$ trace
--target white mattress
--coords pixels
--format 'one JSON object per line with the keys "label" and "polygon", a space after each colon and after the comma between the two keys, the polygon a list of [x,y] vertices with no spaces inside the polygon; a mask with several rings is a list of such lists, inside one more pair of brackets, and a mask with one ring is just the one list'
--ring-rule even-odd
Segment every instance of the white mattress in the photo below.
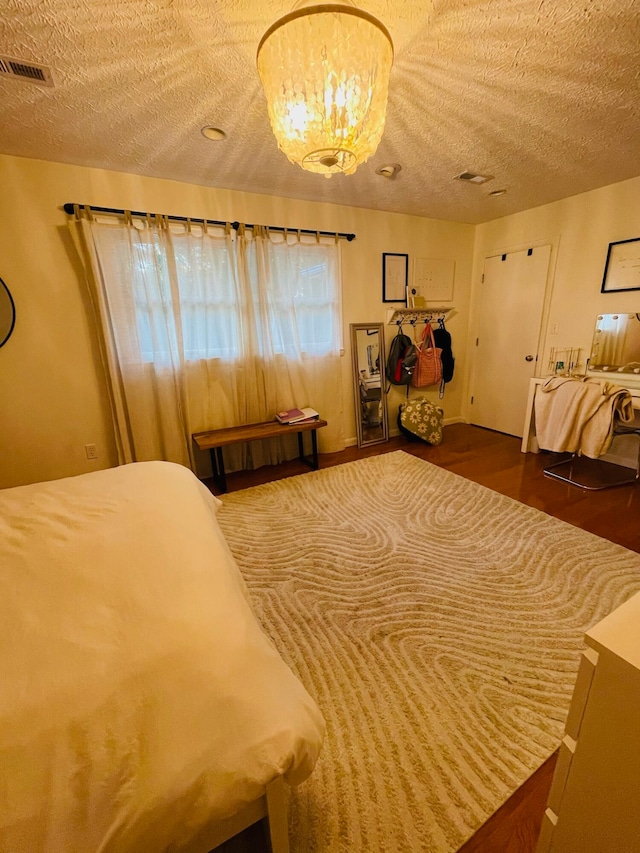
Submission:
{"label": "white mattress", "polygon": [[214,518],[219,502],[184,468],[170,463],[148,462],[0,492],[0,804],[0,852],[5,853],[89,853],[107,851],[151,853],[181,849],[206,825],[227,817],[263,794],[265,784],[281,774],[294,785],[310,774],[323,740],[324,724],[318,708],[263,633],[252,612],[241,576]]}

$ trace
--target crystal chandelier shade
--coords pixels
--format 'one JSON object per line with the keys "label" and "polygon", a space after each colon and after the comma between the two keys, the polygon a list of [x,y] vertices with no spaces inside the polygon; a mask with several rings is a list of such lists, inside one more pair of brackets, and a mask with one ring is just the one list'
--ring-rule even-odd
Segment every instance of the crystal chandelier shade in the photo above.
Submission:
{"label": "crystal chandelier shade", "polygon": [[370,15],[353,7],[341,5],[320,5],[297,10],[278,21],[267,31],[258,48],[257,65],[266,96],[271,126],[280,148],[290,160],[305,169],[331,177],[335,173],[351,174],[376,151],[384,129],[389,76],[393,58],[392,40],[382,24]]}

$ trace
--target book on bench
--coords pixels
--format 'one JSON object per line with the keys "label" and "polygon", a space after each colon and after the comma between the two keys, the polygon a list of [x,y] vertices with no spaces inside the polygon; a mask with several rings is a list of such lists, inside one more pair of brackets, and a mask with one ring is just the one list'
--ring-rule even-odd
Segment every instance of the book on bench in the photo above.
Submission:
{"label": "book on bench", "polygon": [[283,424],[291,424],[308,422],[319,419],[319,413],[312,408],[307,407],[301,409],[295,408],[285,411],[276,413],[276,419]]}

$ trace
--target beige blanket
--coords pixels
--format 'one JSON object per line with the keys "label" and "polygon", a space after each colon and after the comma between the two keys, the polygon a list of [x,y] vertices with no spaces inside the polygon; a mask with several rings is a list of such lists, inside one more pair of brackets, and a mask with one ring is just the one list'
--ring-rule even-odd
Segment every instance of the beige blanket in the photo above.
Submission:
{"label": "beige blanket", "polygon": [[588,378],[582,380],[571,377],[554,376],[547,380],[540,388],[535,398],[535,416],[537,440],[541,448],[557,452],[576,452],[594,459],[607,452],[611,444],[615,422],[629,423],[635,420],[631,395],[628,390],[610,383]]}
{"label": "beige blanket", "polygon": [[0,491],[0,811],[0,852],[9,853],[161,853],[190,850],[210,829],[262,795],[266,784],[281,774],[294,785],[309,776],[322,743],[324,724],[316,704],[278,654],[256,620],[242,578],[215,518],[220,504],[185,467],[164,462],[143,462],[51,482]]}

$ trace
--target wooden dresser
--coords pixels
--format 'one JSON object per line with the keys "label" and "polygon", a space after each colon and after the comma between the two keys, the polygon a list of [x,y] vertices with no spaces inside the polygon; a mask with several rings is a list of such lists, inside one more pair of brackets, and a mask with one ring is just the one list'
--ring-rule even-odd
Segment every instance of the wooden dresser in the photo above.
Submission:
{"label": "wooden dresser", "polygon": [[583,654],[562,742],[536,853],[636,853],[640,848],[640,592],[591,629],[585,637],[587,647]]}

